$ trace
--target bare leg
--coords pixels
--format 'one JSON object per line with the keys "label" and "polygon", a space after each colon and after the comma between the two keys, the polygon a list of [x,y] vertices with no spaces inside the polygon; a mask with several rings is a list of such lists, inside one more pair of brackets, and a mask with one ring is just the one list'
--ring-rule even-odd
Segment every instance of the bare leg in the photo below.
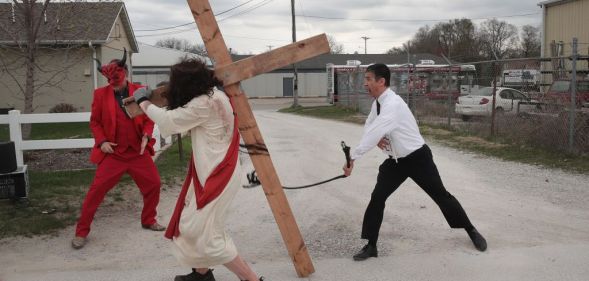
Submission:
{"label": "bare leg", "polygon": [[235,274],[237,275],[240,280],[253,281],[258,281],[258,277],[257,277],[256,273],[254,273],[247,263],[238,255],[235,259],[228,263],[224,264],[227,268]]}
{"label": "bare leg", "polygon": [[206,274],[208,272],[209,268],[195,268],[196,272],[202,275]]}

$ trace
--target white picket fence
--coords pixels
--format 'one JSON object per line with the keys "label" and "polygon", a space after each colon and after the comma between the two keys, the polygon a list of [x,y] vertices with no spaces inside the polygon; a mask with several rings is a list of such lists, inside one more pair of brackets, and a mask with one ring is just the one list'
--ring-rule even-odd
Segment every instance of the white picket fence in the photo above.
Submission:
{"label": "white picket fence", "polygon": [[[90,148],[94,146],[95,142],[93,138],[75,139],[32,140],[22,140],[21,124],[46,123],[61,123],[84,122],[89,122],[90,118],[90,112],[76,113],[61,113],[39,114],[21,114],[19,110],[11,110],[8,115],[0,115],[0,124],[9,124],[10,138],[15,144],[17,163],[18,167],[24,165],[23,156],[23,151],[28,150],[62,149],[79,148]],[[156,125],[154,129],[152,137],[156,140],[154,147],[155,151],[161,150],[161,143],[159,130]]]}

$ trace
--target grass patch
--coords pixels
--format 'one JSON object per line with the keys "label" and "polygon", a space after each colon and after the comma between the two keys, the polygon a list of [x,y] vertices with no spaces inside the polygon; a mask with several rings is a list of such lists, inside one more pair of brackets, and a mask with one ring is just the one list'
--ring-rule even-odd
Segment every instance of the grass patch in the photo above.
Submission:
{"label": "grass patch", "polygon": [[9,131],[9,125],[7,124],[0,124],[0,141],[8,141],[10,140]]}
{"label": "grass patch", "polygon": [[420,125],[421,132],[425,136],[448,146],[485,155],[516,162],[543,166],[550,168],[555,168],[585,174],[589,174],[589,157],[581,155],[576,155],[560,151],[526,145],[514,144],[500,138],[484,138],[470,135],[460,130],[439,125]]}
{"label": "grass patch", "polygon": [[[0,200],[0,239],[20,235],[28,237],[43,234],[53,234],[58,230],[66,227],[75,224],[83,200],[94,176],[96,170],[83,170],[79,171],[47,172],[29,171],[30,190],[28,205],[7,200]],[[178,145],[175,144],[162,153],[156,162],[163,184],[172,184],[177,177],[183,177],[186,172],[187,162],[190,158],[191,148],[189,138],[183,138],[183,160],[179,161]],[[109,192],[100,208],[116,206],[127,200],[126,195],[120,185],[130,185],[135,189],[133,181],[128,175],[124,175],[119,185]]]}
{"label": "grass patch", "polygon": [[[73,123],[59,123],[37,124],[32,124],[32,127],[30,139],[33,140],[56,139],[81,138],[91,138],[92,136],[88,122],[77,122]],[[10,140],[9,129],[9,125],[5,124],[0,125],[0,141],[6,141]]]}
{"label": "grass patch", "polygon": [[278,112],[298,114],[296,115],[310,116],[320,118],[336,120],[350,122],[363,124],[364,122],[365,116],[349,108],[337,106],[321,106],[309,107],[297,106],[295,107],[291,107],[280,109]]}
{"label": "grass patch", "polygon": [[88,122],[78,122],[74,123],[59,123],[37,124],[32,124],[32,129],[30,138],[31,140],[54,139],[79,138],[92,138],[90,127]]}
{"label": "grass patch", "polygon": [[[433,140],[455,148],[511,161],[536,165],[552,168],[557,168],[568,171],[576,172],[584,174],[589,174],[589,157],[582,155],[575,155],[563,152],[545,148],[526,145],[515,144],[509,141],[498,138],[493,139],[476,136],[452,127],[441,125],[420,124],[421,133],[426,137]],[[366,116],[349,109],[337,106],[302,107],[295,107],[281,109],[279,112],[290,113],[314,117],[325,118],[343,121],[363,124]]]}
{"label": "grass patch", "polygon": [[30,187],[29,200],[29,205],[24,205],[19,203],[6,200],[0,201],[0,238],[17,235],[29,236],[54,232],[54,231],[75,223],[78,211],[88,186],[93,177],[94,170],[86,170],[84,171],[58,172],[29,172]]}
{"label": "grass patch", "polygon": [[179,155],[180,155],[179,150],[178,143],[176,142],[163,153],[158,159],[156,163],[162,182],[168,183],[172,183],[175,178],[180,177],[183,179],[187,172],[188,162],[191,158],[191,154],[192,150],[190,137],[186,137],[182,139],[182,160],[180,160]]}

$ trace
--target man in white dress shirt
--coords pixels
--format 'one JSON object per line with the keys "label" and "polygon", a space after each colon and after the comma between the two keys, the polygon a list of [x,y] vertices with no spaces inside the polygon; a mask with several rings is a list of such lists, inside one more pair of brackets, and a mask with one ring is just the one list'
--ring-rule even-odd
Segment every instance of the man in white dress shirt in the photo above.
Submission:
{"label": "man in white dress shirt", "polygon": [[371,110],[364,127],[364,132],[360,142],[351,155],[350,167],[344,166],[344,174],[348,176],[352,173],[354,161],[359,159],[367,152],[375,147],[380,148],[388,157],[380,166],[376,184],[364,216],[361,238],[369,241],[358,253],[353,256],[354,260],[359,261],[378,256],[377,243],[379,232],[383,217],[386,200],[407,178],[411,178],[418,185],[432,198],[439,207],[451,228],[464,228],[475,246],[480,251],[485,251],[487,247],[487,242],[471,223],[466,213],[456,198],[445,189],[436,166],[430,149],[425,143],[421,135],[416,121],[410,110],[402,98],[390,89],[390,70],[385,64],[372,64],[367,68],[364,79],[364,85],[370,96],[375,98]]}

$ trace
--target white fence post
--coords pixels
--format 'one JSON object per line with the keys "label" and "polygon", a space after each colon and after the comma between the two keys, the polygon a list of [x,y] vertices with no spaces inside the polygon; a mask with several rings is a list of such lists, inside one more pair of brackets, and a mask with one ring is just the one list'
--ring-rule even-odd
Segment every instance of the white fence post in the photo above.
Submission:
{"label": "white fence post", "polygon": [[15,145],[17,165],[21,167],[24,163],[22,147],[22,134],[20,118],[20,110],[10,110],[9,113],[9,125],[10,137],[11,141],[13,141]]}

